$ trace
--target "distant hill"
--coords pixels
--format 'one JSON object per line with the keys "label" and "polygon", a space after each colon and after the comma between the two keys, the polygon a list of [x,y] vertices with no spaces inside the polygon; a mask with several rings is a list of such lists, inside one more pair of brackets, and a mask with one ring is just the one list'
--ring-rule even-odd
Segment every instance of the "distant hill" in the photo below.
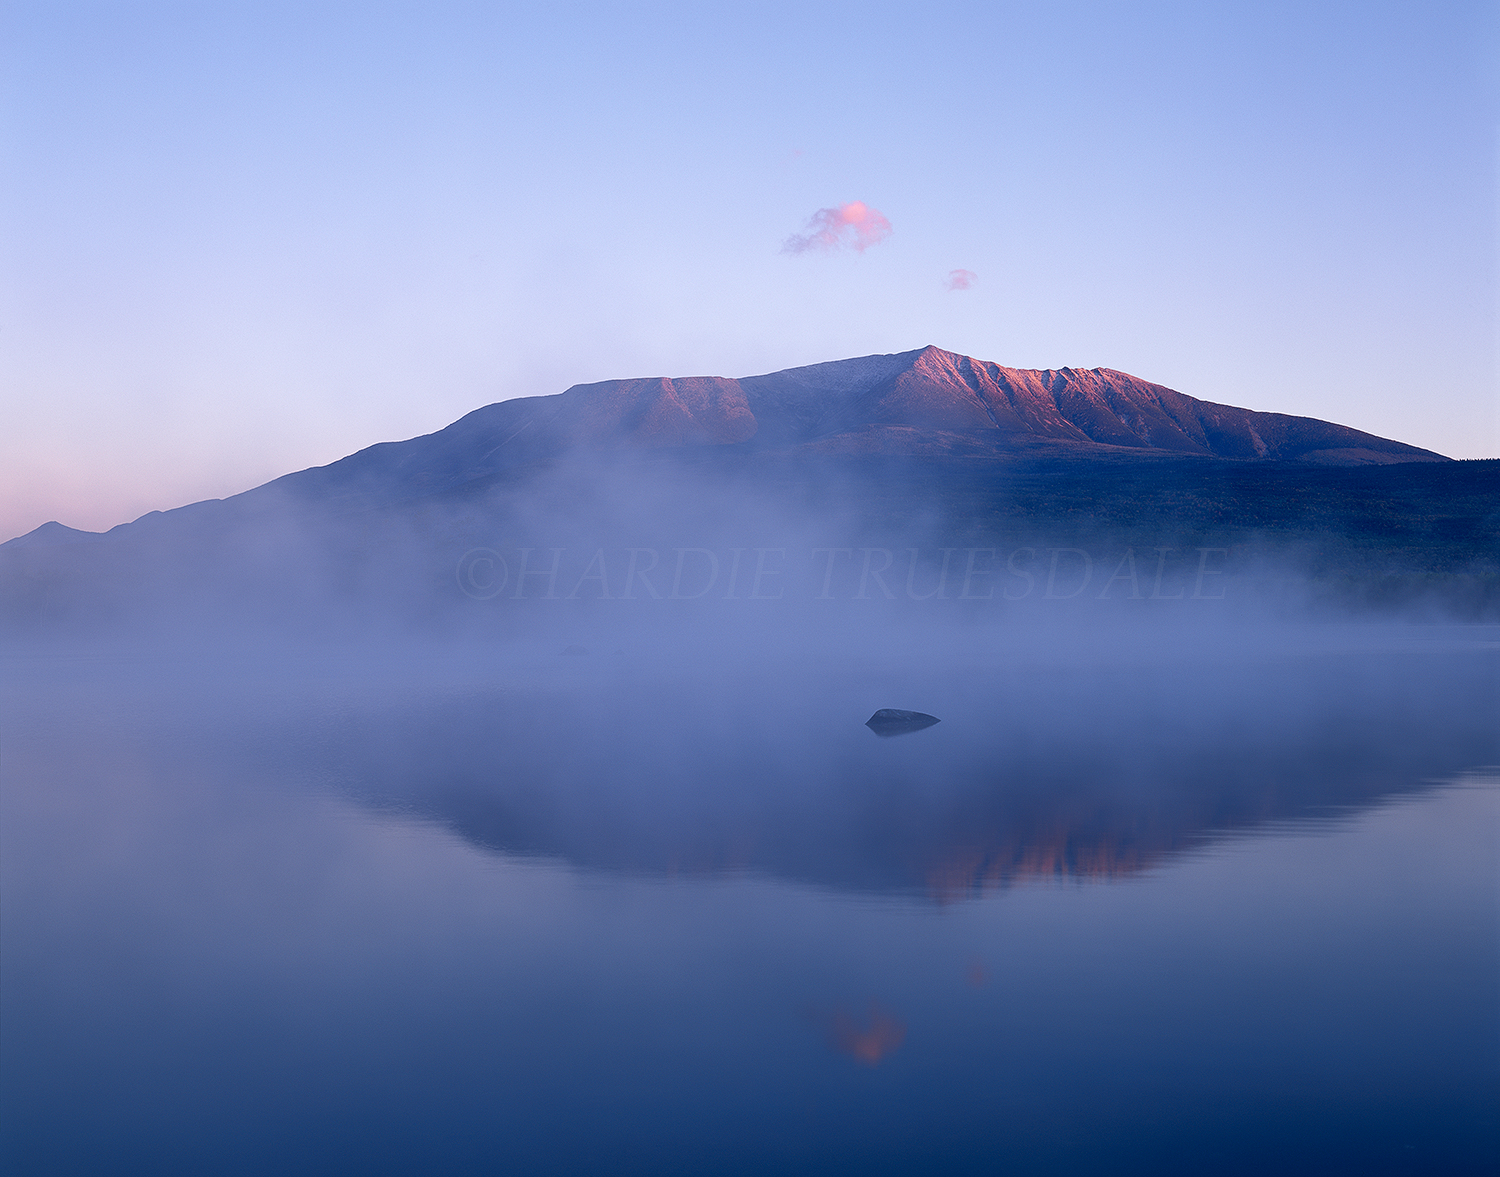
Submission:
{"label": "distant hill", "polygon": [[19,549],[47,547],[98,540],[103,533],[90,532],[69,527],[55,521],[50,521],[21,536],[0,545],[0,547]]}

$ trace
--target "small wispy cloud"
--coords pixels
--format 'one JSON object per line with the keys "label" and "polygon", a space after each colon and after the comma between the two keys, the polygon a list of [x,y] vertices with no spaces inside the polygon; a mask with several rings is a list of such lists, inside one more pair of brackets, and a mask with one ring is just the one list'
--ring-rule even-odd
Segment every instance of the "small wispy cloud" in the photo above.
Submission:
{"label": "small wispy cloud", "polygon": [[966,269],[956,269],[949,272],[944,282],[945,288],[950,291],[968,290],[978,281],[978,275]]}
{"label": "small wispy cloud", "polygon": [[818,209],[810,219],[804,233],[791,236],[783,243],[782,252],[799,254],[814,250],[830,252],[847,246],[861,253],[866,249],[885,240],[893,232],[889,220],[877,210],[858,200],[832,208]]}

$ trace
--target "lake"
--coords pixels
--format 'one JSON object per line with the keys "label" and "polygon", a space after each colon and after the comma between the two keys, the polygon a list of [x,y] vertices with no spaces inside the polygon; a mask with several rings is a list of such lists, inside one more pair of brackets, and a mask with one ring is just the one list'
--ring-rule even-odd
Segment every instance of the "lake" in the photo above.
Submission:
{"label": "lake", "polygon": [[[6,660],[0,956],[4,1171],[17,1174],[802,1173],[1492,1173],[1500,1163],[1500,631],[1494,627],[1309,625],[1264,631],[1101,635],[976,631],[891,643],[633,645],[628,632],[564,655],[560,644],[163,652],[17,649]],[[932,713],[940,724],[885,740],[863,725],[884,706]]]}

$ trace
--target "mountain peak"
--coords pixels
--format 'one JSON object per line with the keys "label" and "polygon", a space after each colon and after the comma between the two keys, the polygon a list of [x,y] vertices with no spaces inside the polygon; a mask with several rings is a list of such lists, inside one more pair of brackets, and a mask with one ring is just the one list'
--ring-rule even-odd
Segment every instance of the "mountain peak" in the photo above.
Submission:
{"label": "mountain peak", "polygon": [[748,452],[950,457],[1170,455],[1242,461],[1279,460],[1334,466],[1449,460],[1438,454],[1329,422],[1220,405],[1109,368],[1014,369],[929,345],[912,351],[857,357],[746,377],[650,377],[576,385],[559,394],[497,402],[474,411],[442,431],[406,442],[371,447],[341,461],[276,480],[292,493],[368,503],[441,493],[528,463],[550,460],[568,452],[733,448]]}
{"label": "mountain peak", "polygon": [[1340,465],[1446,460],[1440,455],[1332,423],[1275,413],[1262,413],[1203,401],[1114,369],[1014,369],[929,345],[915,351],[822,364],[741,380],[763,439],[849,452],[991,454],[1046,449],[1074,452],[1132,451],[1249,460],[1278,459]]}
{"label": "mountain peak", "polygon": [[44,547],[72,543],[93,541],[101,538],[103,533],[90,532],[69,527],[54,520],[45,523],[25,534],[5,542],[0,547],[13,548]]}

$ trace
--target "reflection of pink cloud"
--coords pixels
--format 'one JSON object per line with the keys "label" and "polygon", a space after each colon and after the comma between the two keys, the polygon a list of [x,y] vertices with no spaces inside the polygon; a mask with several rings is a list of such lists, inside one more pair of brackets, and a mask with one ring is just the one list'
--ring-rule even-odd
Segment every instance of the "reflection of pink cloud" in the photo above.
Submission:
{"label": "reflection of pink cloud", "polygon": [[988,973],[982,961],[977,957],[971,959],[966,969],[965,975],[967,981],[972,987],[979,988],[984,986],[988,979]]}
{"label": "reflection of pink cloud", "polygon": [[849,1055],[867,1066],[874,1067],[902,1044],[906,1035],[906,1025],[872,1001],[869,1006],[866,1018],[858,1019],[843,1009],[836,1010],[828,1024],[829,1041],[834,1048]]}
{"label": "reflection of pink cloud", "polygon": [[977,281],[978,275],[966,269],[956,269],[949,272],[945,280],[944,287],[950,291],[967,290]]}
{"label": "reflection of pink cloud", "polygon": [[883,214],[859,201],[854,201],[835,208],[820,209],[809,219],[806,233],[789,237],[783,245],[783,252],[798,254],[812,250],[831,251],[847,245],[859,252],[886,239],[892,232],[891,224]]}

